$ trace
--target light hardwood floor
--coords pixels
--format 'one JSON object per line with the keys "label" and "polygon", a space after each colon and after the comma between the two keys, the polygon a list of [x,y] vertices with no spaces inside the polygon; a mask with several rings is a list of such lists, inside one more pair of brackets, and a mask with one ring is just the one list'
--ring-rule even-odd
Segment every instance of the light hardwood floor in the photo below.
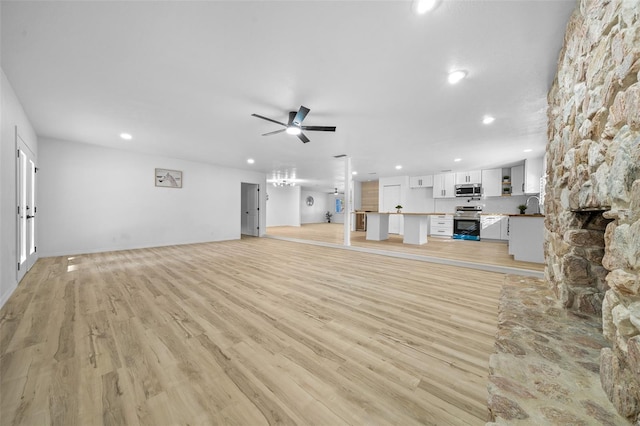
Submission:
{"label": "light hardwood floor", "polygon": [[[438,237],[428,237],[428,242],[423,245],[416,245],[404,244],[402,235],[390,234],[388,240],[382,241],[372,241],[366,240],[366,233],[362,231],[353,231],[351,235],[351,243],[354,247],[395,252],[399,252],[431,257],[523,269],[540,272],[544,271],[544,264],[530,262],[516,261],[508,252],[508,244],[504,241],[487,240],[479,241],[469,241]],[[273,236],[331,243],[336,244],[343,244],[344,239],[343,224],[330,223],[316,223],[314,224],[304,224],[300,227],[284,226],[267,228],[267,234]]]}
{"label": "light hardwood floor", "polygon": [[499,291],[506,275],[263,238],[246,238],[234,241],[39,259],[0,312],[0,425],[81,425],[118,424],[138,425],[203,424],[265,425],[270,424],[329,425],[393,424],[482,425],[487,420],[486,389],[489,356],[493,349]]}

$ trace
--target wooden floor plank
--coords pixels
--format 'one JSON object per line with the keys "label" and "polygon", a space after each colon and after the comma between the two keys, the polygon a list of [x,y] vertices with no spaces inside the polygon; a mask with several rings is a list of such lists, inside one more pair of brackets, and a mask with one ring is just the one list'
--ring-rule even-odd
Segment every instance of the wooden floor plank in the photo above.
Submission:
{"label": "wooden floor plank", "polygon": [[264,238],[246,238],[242,240],[40,259],[30,271],[0,313],[0,424],[236,424],[240,425],[283,424],[483,424],[486,420],[486,381],[497,321],[498,296],[504,278],[502,274]]}
{"label": "wooden floor plank", "polygon": [[[352,231],[350,237],[351,244],[355,247],[406,253],[439,258],[465,261],[493,265],[512,267],[540,271],[544,271],[544,264],[514,260],[508,253],[507,241],[493,240],[472,241],[466,240],[455,240],[451,238],[436,237],[428,236],[426,244],[421,245],[403,244],[403,235],[389,234],[389,239],[384,241],[374,241],[366,239],[366,231]],[[290,238],[323,242],[342,245],[344,241],[344,225],[337,223],[312,223],[299,226],[279,226],[266,228],[268,235]]]}

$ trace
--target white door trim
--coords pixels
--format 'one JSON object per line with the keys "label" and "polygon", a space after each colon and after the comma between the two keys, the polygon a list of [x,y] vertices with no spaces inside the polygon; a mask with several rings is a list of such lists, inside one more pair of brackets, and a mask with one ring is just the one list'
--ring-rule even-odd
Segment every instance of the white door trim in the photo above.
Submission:
{"label": "white door trim", "polygon": [[17,256],[16,275],[18,283],[33,265],[37,259],[36,231],[37,227],[35,222],[37,213],[36,200],[36,190],[37,160],[35,154],[21,136],[16,125],[15,130],[16,174],[16,252]]}

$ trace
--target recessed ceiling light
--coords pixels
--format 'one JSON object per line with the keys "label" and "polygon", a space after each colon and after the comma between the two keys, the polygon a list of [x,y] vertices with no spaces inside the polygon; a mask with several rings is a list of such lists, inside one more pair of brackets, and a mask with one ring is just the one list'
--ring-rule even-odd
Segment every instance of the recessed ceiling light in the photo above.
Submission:
{"label": "recessed ceiling light", "polygon": [[484,125],[485,124],[490,124],[494,122],[495,118],[491,116],[487,115],[485,116],[484,116],[482,121]]}
{"label": "recessed ceiling light", "polygon": [[463,70],[457,70],[450,72],[448,76],[448,82],[453,85],[457,83],[463,79],[467,76],[467,72]]}
{"label": "recessed ceiling light", "polygon": [[522,152],[526,152],[524,153],[528,152],[532,152],[532,149],[526,149]]}
{"label": "recessed ceiling light", "polygon": [[247,163],[250,164],[254,164],[255,162],[255,160],[251,158],[249,158],[248,160],[247,158]]}
{"label": "recessed ceiling light", "polygon": [[402,165],[397,165],[396,164],[395,169],[398,170],[402,169]]}
{"label": "recessed ceiling light", "polygon": [[459,158],[456,158],[452,161],[457,162],[459,162],[463,159]]}
{"label": "recessed ceiling light", "polygon": [[287,133],[291,135],[298,135],[301,133],[301,129],[298,127],[294,126],[290,126],[286,128],[286,133]]}
{"label": "recessed ceiling light", "polygon": [[356,171],[352,171],[352,175],[356,175],[359,173]]}
{"label": "recessed ceiling light", "polygon": [[436,8],[440,1],[438,0],[414,0],[414,9],[416,13],[420,14],[424,14]]}
{"label": "recessed ceiling light", "polygon": [[125,140],[130,140],[132,139],[132,135],[127,133],[122,133],[121,132],[120,137]]}

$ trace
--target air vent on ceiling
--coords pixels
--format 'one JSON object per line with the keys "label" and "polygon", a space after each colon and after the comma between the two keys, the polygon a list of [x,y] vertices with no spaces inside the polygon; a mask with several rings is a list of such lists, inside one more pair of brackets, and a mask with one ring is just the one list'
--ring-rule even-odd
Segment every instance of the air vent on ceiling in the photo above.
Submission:
{"label": "air vent on ceiling", "polygon": [[451,169],[447,169],[445,170],[441,170],[441,172],[450,172],[453,170]]}
{"label": "air vent on ceiling", "polygon": [[341,154],[339,155],[335,155],[334,158],[342,158],[348,156],[345,154]]}

